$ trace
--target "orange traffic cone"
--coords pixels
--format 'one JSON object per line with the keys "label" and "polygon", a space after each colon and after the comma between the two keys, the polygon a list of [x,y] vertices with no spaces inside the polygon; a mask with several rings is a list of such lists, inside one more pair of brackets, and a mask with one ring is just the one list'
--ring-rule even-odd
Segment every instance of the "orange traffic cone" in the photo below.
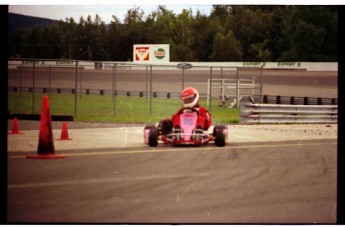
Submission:
{"label": "orange traffic cone", "polygon": [[12,131],[7,134],[23,134],[23,133],[19,131],[18,121],[17,118],[14,118],[13,122]]}
{"label": "orange traffic cone", "polygon": [[59,140],[73,140],[69,138],[67,123],[65,122],[63,122],[62,128],[61,135]]}
{"label": "orange traffic cone", "polygon": [[66,156],[64,155],[55,155],[55,150],[53,140],[52,128],[50,112],[49,103],[49,97],[47,96],[43,96],[42,101],[41,119],[40,123],[39,142],[38,146],[37,155],[34,155],[26,156],[27,158],[44,159],[50,159],[63,158]]}

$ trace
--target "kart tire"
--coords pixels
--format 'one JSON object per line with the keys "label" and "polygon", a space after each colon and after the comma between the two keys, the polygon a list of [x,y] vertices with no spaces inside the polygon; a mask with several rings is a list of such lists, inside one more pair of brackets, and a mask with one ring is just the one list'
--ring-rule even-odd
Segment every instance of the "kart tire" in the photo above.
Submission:
{"label": "kart tire", "polygon": [[166,135],[170,133],[171,133],[173,126],[173,124],[171,120],[169,119],[164,119],[160,121],[158,125],[158,130],[159,134]]}
{"label": "kart tire", "polygon": [[149,146],[154,147],[158,145],[158,131],[157,127],[153,126],[145,126],[145,129],[149,129],[150,131],[149,130],[149,135],[148,142]]}
{"label": "kart tire", "polygon": [[215,144],[220,147],[221,147],[225,146],[226,142],[226,137],[224,133],[224,130],[226,130],[226,126],[222,125],[217,125],[219,126],[215,126],[213,133],[214,138],[215,136]]}
{"label": "kart tire", "polygon": [[152,129],[158,128],[154,125],[146,125],[144,128],[144,130],[149,129],[151,130]]}

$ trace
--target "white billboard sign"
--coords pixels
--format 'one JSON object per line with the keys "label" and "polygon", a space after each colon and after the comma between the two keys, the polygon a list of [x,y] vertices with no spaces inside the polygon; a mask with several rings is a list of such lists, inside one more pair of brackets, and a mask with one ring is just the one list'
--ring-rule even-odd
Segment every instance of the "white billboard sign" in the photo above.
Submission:
{"label": "white billboard sign", "polygon": [[169,62],[170,60],[170,49],[169,44],[136,44],[134,45],[133,46],[133,62],[147,63],[160,62]]}

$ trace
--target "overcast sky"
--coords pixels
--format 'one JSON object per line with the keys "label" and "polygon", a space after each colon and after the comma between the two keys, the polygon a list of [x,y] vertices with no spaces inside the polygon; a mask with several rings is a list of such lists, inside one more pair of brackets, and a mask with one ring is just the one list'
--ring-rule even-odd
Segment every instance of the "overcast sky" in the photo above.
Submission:
{"label": "overcast sky", "polygon": [[83,16],[85,20],[89,14],[94,19],[97,13],[107,25],[112,19],[112,15],[117,16],[122,23],[128,9],[135,7],[140,7],[144,12],[145,17],[157,9],[158,5],[164,5],[168,10],[172,10],[177,14],[181,13],[182,9],[192,9],[194,15],[198,10],[206,15],[211,14],[212,4],[230,4],[241,5],[249,4],[256,5],[260,4],[271,5],[316,5],[320,4],[325,5],[332,5],[345,4],[340,2],[343,0],[311,1],[313,0],[282,0],[278,2],[275,0],[187,0],[140,0],[125,0],[121,1],[109,0],[72,0],[68,1],[64,0],[55,0],[51,1],[45,0],[32,0],[28,1],[12,0],[7,2],[2,3],[8,5],[8,12],[26,15],[65,21],[65,19],[72,17],[77,24],[81,16]]}
{"label": "overcast sky", "polygon": [[168,10],[172,10],[177,14],[181,13],[183,9],[192,9],[194,15],[198,10],[206,15],[211,14],[212,4],[209,0],[207,4],[200,2],[187,1],[190,3],[188,4],[183,4],[178,1],[174,3],[170,1],[157,1],[156,5],[154,1],[149,0],[144,3],[144,1],[126,1],[125,4],[118,4],[113,0],[111,4],[103,1],[99,1],[99,4],[91,3],[86,0],[82,5],[80,2],[75,2],[71,4],[53,4],[52,1],[37,4],[25,3],[26,4],[14,3],[11,2],[8,7],[8,11],[11,13],[16,13],[31,16],[60,20],[64,20],[71,17],[78,23],[81,16],[83,16],[85,20],[89,14],[94,19],[97,13],[107,25],[112,19],[112,15],[117,16],[122,22],[128,10],[134,7],[140,7],[144,12],[145,17],[157,9],[158,5],[164,5]]}

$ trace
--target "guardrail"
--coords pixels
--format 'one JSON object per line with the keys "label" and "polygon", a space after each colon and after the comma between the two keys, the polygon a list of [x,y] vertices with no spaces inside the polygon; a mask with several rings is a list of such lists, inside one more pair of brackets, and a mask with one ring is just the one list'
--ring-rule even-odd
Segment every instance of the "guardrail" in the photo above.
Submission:
{"label": "guardrail", "polygon": [[286,105],[268,104],[264,104],[242,103],[240,109],[240,123],[337,123],[338,119],[338,105]]}
{"label": "guardrail", "polygon": [[[262,103],[267,104],[281,104],[300,105],[337,105],[338,103],[338,99],[336,98],[330,98],[312,97],[308,97],[280,96],[273,96],[263,95],[263,98]],[[255,101],[258,102],[260,101]]]}

